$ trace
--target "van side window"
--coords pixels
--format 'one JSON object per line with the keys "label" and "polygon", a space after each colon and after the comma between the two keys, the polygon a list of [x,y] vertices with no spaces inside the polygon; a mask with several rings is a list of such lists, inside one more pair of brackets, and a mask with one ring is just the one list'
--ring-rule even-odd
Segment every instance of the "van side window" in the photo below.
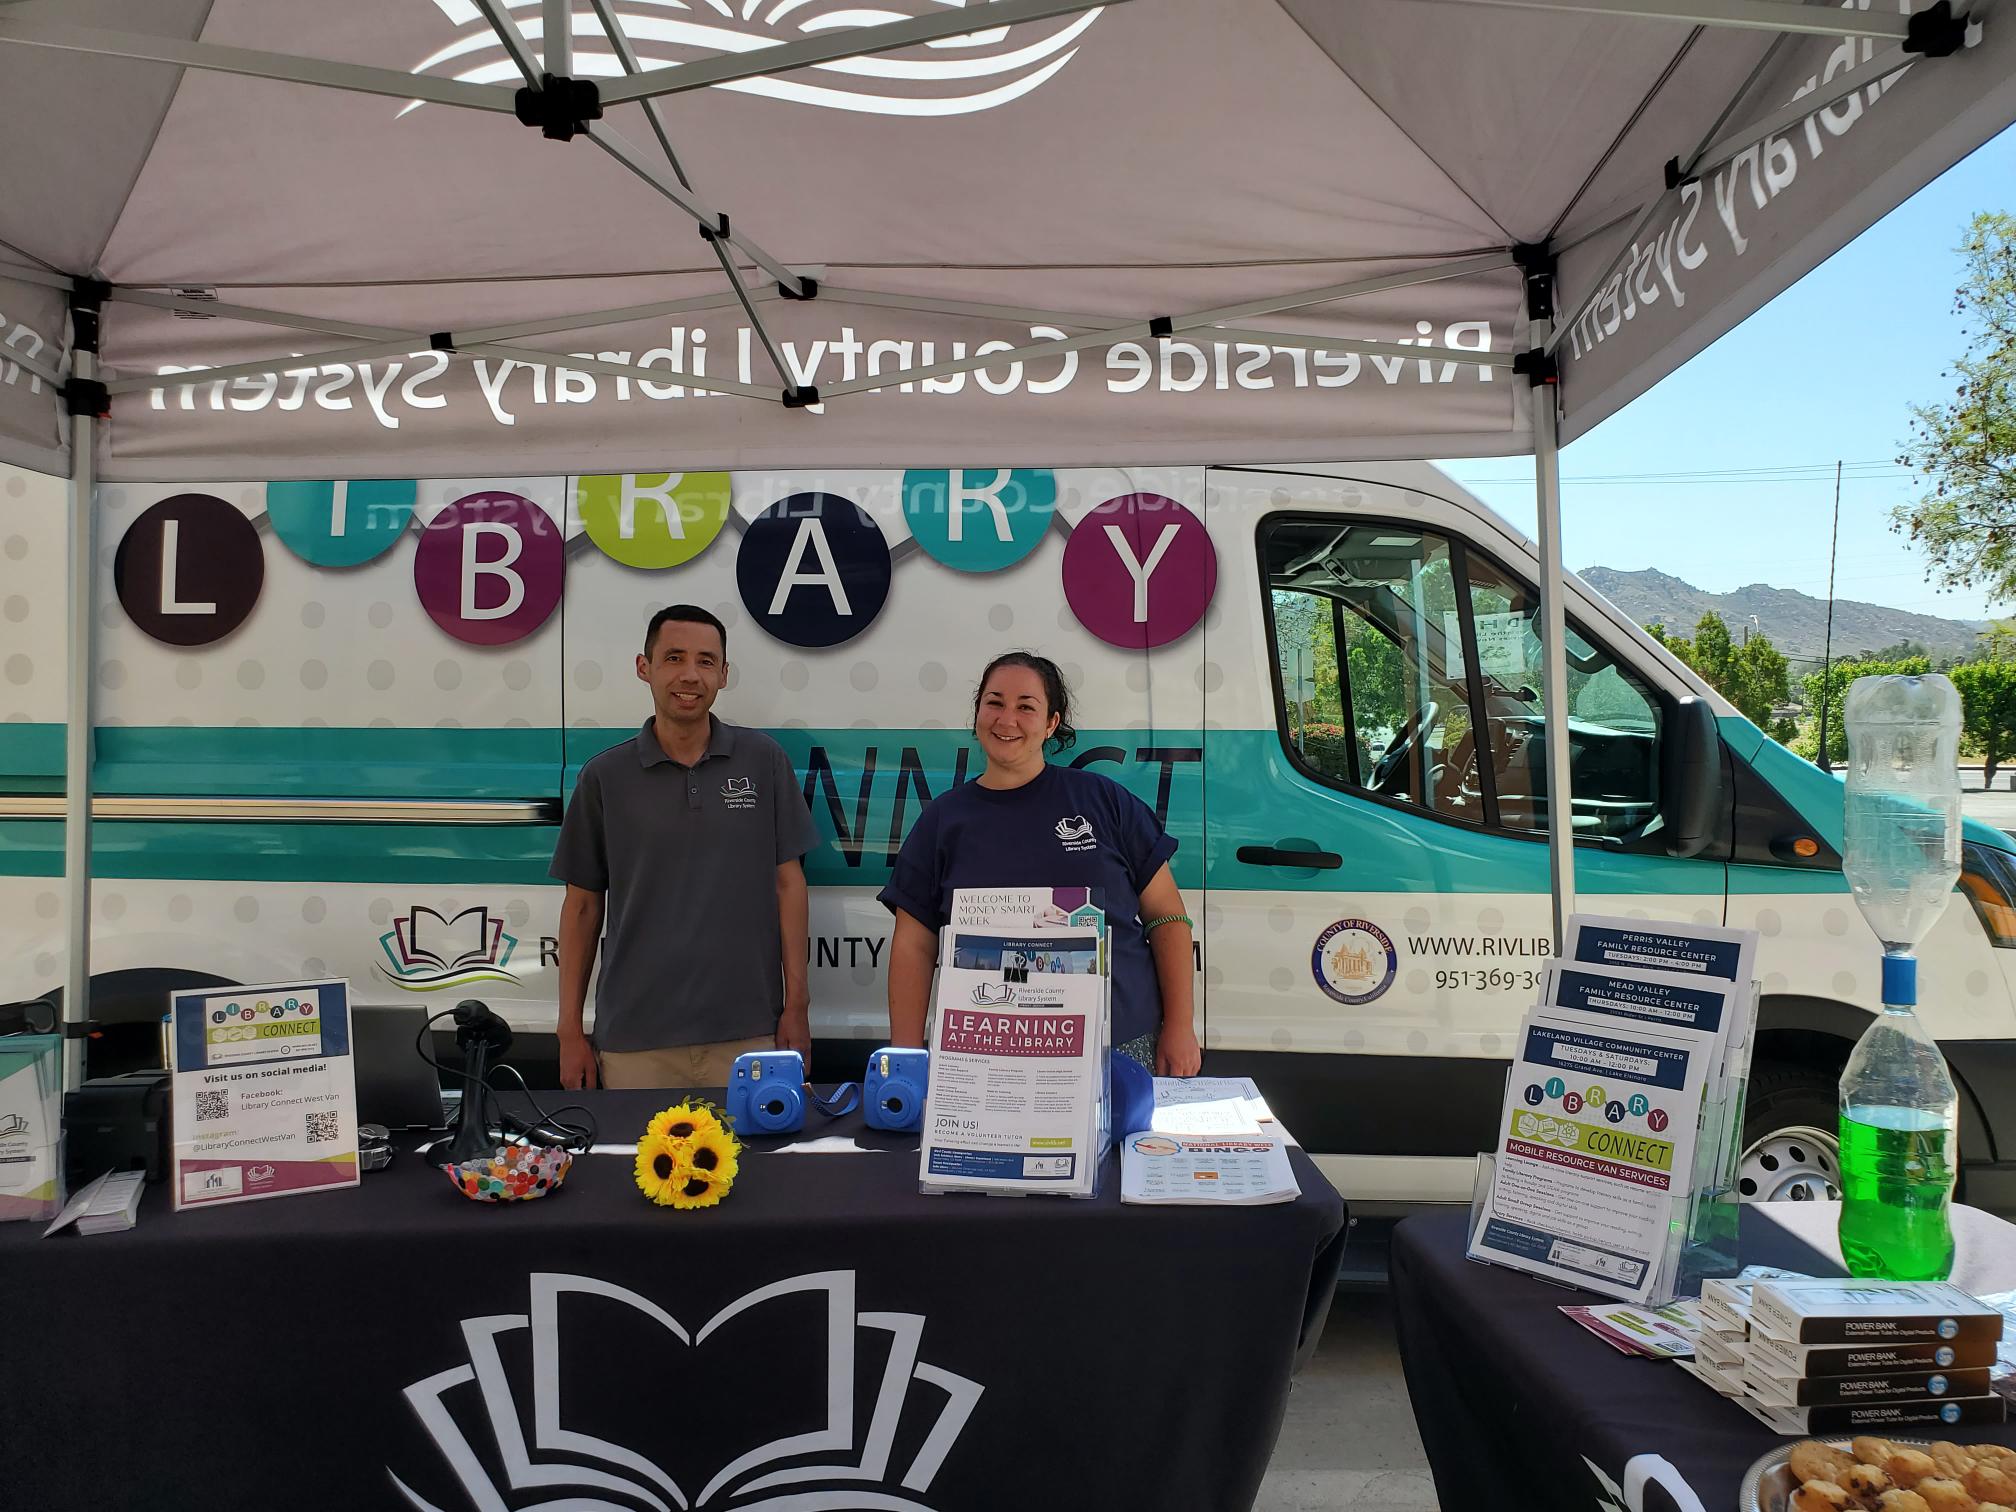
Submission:
{"label": "van side window", "polygon": [[[1635,839],[1658,817],[1658,703],[1640,681],[1590,642],[1571,620],[1566,633],[1571,777],[1574,795],[1573,829],[1577,835]],[[1506,829],[1545,831],[1548,811],[1542,693],[1545,678],[1538,628],[1538,596],[1472,551],[1466,560],[1492,754],[1499,824]]]}
{"label": "van side window", "polygon": [[[1302,768],[1321,780],[1461,821],[1525,833],[1546,830],[1547,794],[1537,596],[1464,544],[1406,525],[1331,518],[1269,519],[1261,529],[1284,739]],[[1633,840],[1657,819],[1658,705],[1646,687],[1570,624],[1567,641],[1575,833]]]}
{"label": "van side window", "polygon": [[1475,769],[1470,693],[1462,671],[1460,605],[1449,544],[1438,536],[1404,528],[1323,522],[1278,523],[1265,536],[1276,651],[1276,672],[1289,742],[1304,765],[1321,778],[1473,822],[1484,823],[1483,792],[1465,774]]}

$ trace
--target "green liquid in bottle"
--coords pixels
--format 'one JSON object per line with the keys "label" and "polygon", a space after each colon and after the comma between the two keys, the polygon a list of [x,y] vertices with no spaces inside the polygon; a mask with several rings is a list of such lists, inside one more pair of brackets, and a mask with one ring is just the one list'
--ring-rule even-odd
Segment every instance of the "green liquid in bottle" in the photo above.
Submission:
{"label": "green liquid in bottle", "polygon": [[1839,1233],[1844,1258],[1852,1276],[1896,1280],[1944,1280],[1950,1274],[1955,1253],[1948,1213],[1954,1177],[1947,1127],[1935,1112],[1891,1106],[1854,1105],[1842,1113],[1840,1160],[1843,1202]]}

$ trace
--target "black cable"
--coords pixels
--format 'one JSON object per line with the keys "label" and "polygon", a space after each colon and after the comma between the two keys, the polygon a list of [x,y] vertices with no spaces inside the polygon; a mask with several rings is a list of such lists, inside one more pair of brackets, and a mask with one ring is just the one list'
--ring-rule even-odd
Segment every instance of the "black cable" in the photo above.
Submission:
{"label": "black cable", "polygon": [[[544,1129],[543,1142],[566,1145],[577,1139],[582,1140],[580,1154],[595,1143],[599,1127],[593,1115],[584,1104],[565,1105],[552,1114],[546,1112],[517,1068],[501,1064],[491,1071],[508,1071],[518,1079],[521,1090],[539,1117],[538,1122],[527,1125],[523,1119],[512,1119],[506,1128],[534,1142],[534,1135]],[[435,1013],[427,1018],[416,1035],[415,1048],[421,1060],[441,1074],[467,1083],[471,1080],[466,1068],[451,1068],[434,1057],[425,1044],[433,1024],[441,1018],[452,1016],[453,1008]],[[568,1124],[559,1120],[559,1114],[578,1112],[586,1123]],[[486,1094],[499,1091],[486,1080],[478,1084]],[[500,1107],[500,1123],[505,1118]]]}
{"label": "black cable", "polygon": [[[507,1071],[518,1080],[521,1092],[539,1116],[537,1122],[528,1125],[521,1119],[510,1119],[513,1130],[532,1140],[541,1137],[567,1145],[579,1140],[582,1148],[575,1153],[585,1153],[597,1140],[599,1125],[587,1105],[577,1104],[564,1105],[549,1114],[539,1102],[523,1075],[516,1067],[507,1064],[492,1068],[493,1072]],[[582,1121],[570,1124],[563,1120],[561,1114],[579,1113]]]}

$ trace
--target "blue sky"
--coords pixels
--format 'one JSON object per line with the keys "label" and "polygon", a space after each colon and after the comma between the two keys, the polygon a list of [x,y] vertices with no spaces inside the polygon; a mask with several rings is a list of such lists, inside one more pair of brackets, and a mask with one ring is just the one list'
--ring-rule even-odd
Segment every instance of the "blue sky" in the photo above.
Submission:
{"label": "blue sky", "polygon": [[[1963,620],[2016,613],[2016,605],[1993,605],[1978,590],[1942,591],[1926,581],[1923,558],[1887,525],[1890,507],[1915,497],[1912,477],[1891,464],[1908,429],[1908,406],[1951,397],[1946,367],[1964,346],[1951,295],[1963,275],[1954,247],[1977,210],[2016,211],[2016,127],[1959,163],[1804,279],[1647,393],[1563,450],[1563,548],[1567,567],[1658,568],[1716,593],[1759,581],[1825,596],[1835,460],[1850,464],[1842,489],[1837,595]],[[1442,467],[1530,534],[1534,526],[1530,457],[1443,462]],[[1698,475],[1738,469],[1806,469],[1769,482]],[[1693,474],[1687,481],[1655,481],[1646,474]]]}

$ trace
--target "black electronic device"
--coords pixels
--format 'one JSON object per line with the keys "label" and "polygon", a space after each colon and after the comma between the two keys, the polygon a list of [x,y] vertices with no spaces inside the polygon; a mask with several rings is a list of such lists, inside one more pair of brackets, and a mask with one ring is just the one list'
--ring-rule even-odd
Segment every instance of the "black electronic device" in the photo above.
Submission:
{"label": "black electronic device", "polygon": [[458,1164],[492,1152],[501,1140],[501,1123],[487,1079],[492,1058],[500,1059],[510,1048],[513,1036],[507,1023],[479,999],[459,1002],[452,1012],[456,1025],[456,1043],[464,1058],[463,1089],[456,1124],[445,1159]]}
{"label": "black electronic device", "polygon": [[393,1132],[444,1128],[446,1121],[440,1076],[434,1067],[414,1054],[415,1037],[427,1020],[424,1007],[401,1004],[384,1006],[358,1005],[351,1008],[351,1043],[355,1069],[358,1116],[361,1122],[380,1125]]}
{"label": "black electronic device", "polygon": [[64,1096],[66,1175],[72,1191],[109,1171],[145,1170],[149,1182],[163,1180],[169,1168],[170,1121],[169,1112],[170,1072],[157,1068],[89,1080]]}
{"label": "black electronic device", "polygon": [[[581,1155],[594,1144],[596,1129],[593,1117],[578,1103],[547,1113],[514,1067],[493,1063],[507,1053],[514,1039],[509,1025],[480,1000],[467,999],[422,1021],[413,1041],[416,1057],[435,1071],[462,1082],[457,1115],[448,1138],[424,1147],[429,1161],[454,1165],[492,1155],[500,1144],[511,1143],[564,1148]],[[464,1063],[459,1072],[436,1061],[427,1043],[432,1024],[452,1014],[456,1024],[456,1042]],[[489,1081],[494,1069],[507,1073],[518,1081],[518,1089],[536,1116],[530,1119],[503,1110]],[[560,1116],[569,1112],[581,1115],[572,1122]]]}

